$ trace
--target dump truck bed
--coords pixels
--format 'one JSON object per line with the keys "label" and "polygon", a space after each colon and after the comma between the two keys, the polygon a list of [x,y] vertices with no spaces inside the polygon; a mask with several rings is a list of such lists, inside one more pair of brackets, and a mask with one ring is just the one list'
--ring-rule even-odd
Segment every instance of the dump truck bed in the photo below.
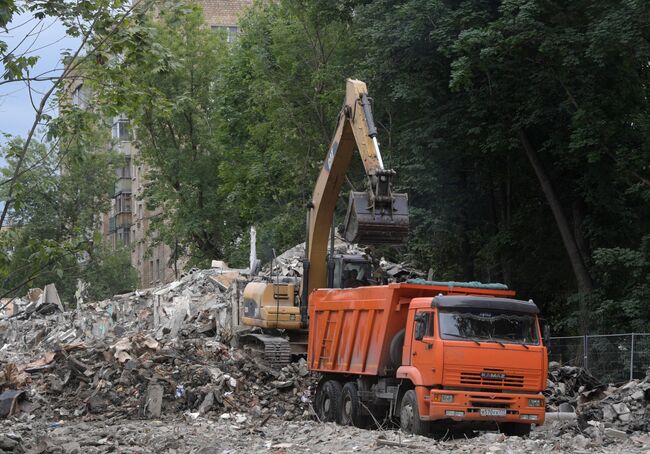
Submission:
{"label": "dump truck bed", "polygon": [[346,289],[316,289],[310,296],[310,329],[308,345],[308,366],[312,371],[367,375],[387,376],[394,373],[395,365],[391,364],[389,351],[392,339],[406,324],[409,303],[414,298],[441,295],[468,295],[509,297],[514,296],[515,291],[490,288],[477,288],[448,285],[454,283],[441,283],[437,285],[401,283],[394,284]]}

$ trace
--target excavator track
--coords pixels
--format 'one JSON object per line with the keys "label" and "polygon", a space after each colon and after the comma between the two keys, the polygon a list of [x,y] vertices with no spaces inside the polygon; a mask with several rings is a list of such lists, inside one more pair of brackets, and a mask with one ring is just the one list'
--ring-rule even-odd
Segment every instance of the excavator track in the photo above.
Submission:
{"label": "excavator track", "polygon": [[257,345],[256,350],[262,353],[265,361],[269,366],[276,368],[280,368],[290,363],[292,354],[290,344],[288,340],[281,337],[258,333],[249,333],[240,337],[244,342],[251,341]]}

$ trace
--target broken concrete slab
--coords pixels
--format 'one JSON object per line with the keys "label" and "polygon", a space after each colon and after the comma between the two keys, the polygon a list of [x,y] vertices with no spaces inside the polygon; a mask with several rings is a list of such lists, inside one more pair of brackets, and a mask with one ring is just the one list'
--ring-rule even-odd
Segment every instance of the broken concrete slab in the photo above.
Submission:
{"label": "broken concrete slab", "polygon": [[605,428],[604,430],[604,434],[609,437],[613,438],[622,439],[626,439],[628,438],[628,434],[624,431],[612,428]]}
{"label": "broken concrete slab", "polygon": [[161,414],[162,405],[164,389],[162,385],[154,383],[151,383],[147,389],[147,392],[144,410],[145,410],[145,416],[152,418],[159,418]]}
{"label": "broken concrete slab", "polygon": [[24,398],[25,394],[23,390],[8,390],[0,394],[0,417],[5,418],[11,416],[15,414],[18,408],[18,404],[20,399]]}

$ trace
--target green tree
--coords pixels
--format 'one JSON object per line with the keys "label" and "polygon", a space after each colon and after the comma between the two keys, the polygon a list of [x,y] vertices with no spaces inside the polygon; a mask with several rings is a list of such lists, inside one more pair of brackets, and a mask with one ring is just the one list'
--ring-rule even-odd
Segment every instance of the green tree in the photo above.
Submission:
{"label": "green tree", "polygon": [[[0,182],[0,280],[0,294],[20,295],[26,287],[55,281],[66,297],[70,297],[75,279],[83,274],[85,254],[92,254],[98,211],[108,206],[107,189],[112,179],[107,153],[99,152],[96,123],[88,119],[87,113],[61,105],[68,81],[77,78],[82,67],[90,61],[101,61],[108,55],[118,54],[126,47],[137,45],[138,31],[132,24],[150,9],[154,2],[127,2],[123,0],[103,0],[92,2],[70,2],[63,0],[37,0],[28,2],[0,1],[0,29],[22,35],[17,45],[9,45],[4,37],[0,37],[0,58],[2,65],[0,86],[26,85],[34,111],[34,119],[24,139],[14,138],[2,151],[2,159],[6,161]],[[52,19],[60,21],[69,36],[79,38],[75,49],[62,51],[65,67],[48,69],[39,75],[34,69],[39,57],[35,55],[34,44],[47,22]],[[30,25],[22,28],[10,22],[20,13]],[[48,113],[50,108],[62,111],[56,119]],[[42,130],[45,138],[42,145],[36,138]],[[57,43],[38,43],[44,48]],[[102,142],[101,147],[106,147],[108,142]]]}
{"label": "green tree", "polygon": [[121,113],[128,117],[135,130],[135,144],[139,150],[147,181],[143,196],[149,208],[157,213],[150,222],[150,232],[155,232],[151,242],[164,242],[172,246],[176,255],[182,254],[191,257],[191,264],[203,263],[212,258],[223,257],[224,245],[232,235],[231,230],[237,226],[237,212],[219,194],[220,180],[218,169],[223,154],[222,127],[218,111],[220,79],[224,77],[224,62],[227,51],[225,39],[206,27],[199,7],[192,4],[166,2],[155,18],[147,18],[137,26],[143,38],[140,45],[126,50],[117,58],[90,70],[91,78],[100,81],[95,88],[101,94],[104,109],[110,115]]}
{"label": "green tree", "polygon": [[[101,213],[108,211],[111,191],[115,180],[114,166],[108,164],[118,157],[107,148],[111,140],[106,136],[108,129],[93,113],[73,108],[62,107],[62,115],[51,125],[57,128],[58,146],[48,146],[33,141],[22,161],[28,172],[21,173],[14,187],[13,203],[9,215],[10,225],[0,235],[3,259],[0,264],[2,280],[0,291],[4,294],[22,296],[27,288],[35,286],[41,287],[54,281],[65,301],[71,301],[79,278],[90,283],[90,295],[108,297],[108,291],[120,291],[134,288],[133,279],[115,280],[100,283],[96,277],[103,272],[131,276],[135,274],[128,261],[123,260],[123,252],[110,259],[97,231]],[[0,171],[4,175],[16,175],[15,168],[24,145],[21,139],[14,139],[6,148],[7,166]]]}
{"label": "green tree", "polygon": [[[313,186],[333,134],[345,90],[345,79],[356,75],[355,55],[359,52],[350,42],[350,25],[344,12],[330,2],[300,2],[281,1],[257,3],[241,21],[243,32],[229,55],[223,89],[224,96],[220,102],[225,125],[226,154],[219,171],[223,182],[221,192],[228,201],[239,208],[240,223],[245,232],[251,224],[257,226],[259,250],[266,259],[271,258],[271,249],[282,250],[304,240],[306,204],[311,199]],[[232,248],[230,254],[236,256],[238,249]]]}

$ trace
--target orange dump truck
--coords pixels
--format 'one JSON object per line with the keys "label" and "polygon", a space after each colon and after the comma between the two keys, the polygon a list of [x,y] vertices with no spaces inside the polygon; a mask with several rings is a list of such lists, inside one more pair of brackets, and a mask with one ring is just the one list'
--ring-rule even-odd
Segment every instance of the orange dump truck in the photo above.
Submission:
{"label": "orange dump truck", "polygon": [[309,300],[310,329],[308,343],[308,364],[311,370],[322,374],[314,400],[315,410],[321,420],[366,427],[386,418],[397,418],[403,431],[420,434],[467,425],[474,427],[489,426],[511,435],[527,435],[533,424],[543,424],[545,414],[545,401],[541,392],[546,388],[547,351],[542,342],[538,308],[533,302],[513,299],[514,292],[497,286],[448,283],[419,282],[345,289],[318,289],[311,293]]}

